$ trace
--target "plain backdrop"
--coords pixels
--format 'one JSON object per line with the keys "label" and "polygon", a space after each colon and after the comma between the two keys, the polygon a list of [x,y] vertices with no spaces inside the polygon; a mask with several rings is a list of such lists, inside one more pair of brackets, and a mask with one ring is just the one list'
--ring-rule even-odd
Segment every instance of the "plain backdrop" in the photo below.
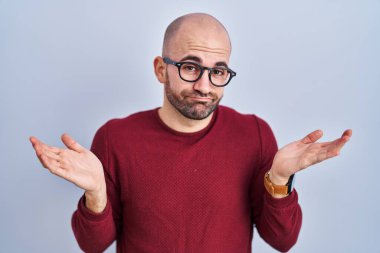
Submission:
{"label": "plain backdrop", "polygon": [[[353,137],[338,157],[316,165],[297,174],[296,186],[303,211],[303,224],[298,242],[290,251],[311,253],[328,252],[380,252],[379,159],[379,144],[380,27],[380,0],[342,0],[196,1],[173,0],[163,1],[36,0],[0,0],[0,171],[0,252],[53,252],[57,253],[80,252],[71,229],[71,216],[83,191],[66,181],[52,175],[40,165],[28,140],[29,135],[34,135],[51,145],[62,146],[60,135],[66,131],[88,148],[96,130],[109,119],[124,117],[132,113],[161,106],[163,91],[153,72],[153,58],[161,53],[163,35],[167,25],[178,16],[192,12],[207,12],[218,18],[229,31],[233,46],[230,67],[238,73],[226,89],[222,103],[244,113],[253,113],[263,118],[271,125],[280,146],[299,139],[315,129],[324,129],[323,141],[337,139],[346,128],[353,128]],[[252,252],[268,253],[276,251],[266,244],[255,231]],[[116,252],[113,244],[106,252]]]}

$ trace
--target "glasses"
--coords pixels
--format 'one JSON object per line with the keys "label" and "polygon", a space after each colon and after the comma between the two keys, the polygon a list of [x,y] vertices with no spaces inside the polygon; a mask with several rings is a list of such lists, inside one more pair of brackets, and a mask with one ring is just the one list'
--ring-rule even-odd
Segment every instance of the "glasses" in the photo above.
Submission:
{"label": "glasses", "polygon": [[195,82],[199,80],[202,76],[205,70],[208,70],[209,72],[208,76],[211,83],[215,86],[219,87],[223,87],[227,85],[234,76],[236,76],[236,72],[226,67],[216,67],[212,68],[204,67],[196,63],[192,62],[177,62],[173,61],[167,57],[164,57],[163,59],[165,63],[177,66],[180,78],[185,81],[190,82]]}

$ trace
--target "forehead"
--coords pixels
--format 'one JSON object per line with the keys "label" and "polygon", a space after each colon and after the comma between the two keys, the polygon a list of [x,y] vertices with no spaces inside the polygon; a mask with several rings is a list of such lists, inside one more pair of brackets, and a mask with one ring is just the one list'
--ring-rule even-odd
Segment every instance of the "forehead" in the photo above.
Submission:
{"label": "forehead", "polygon": [[202,61],[207,62],[220,61],[224,61],[228,63],[231,51],[229,38],[227,33],[219,27],[207,26],[187,25],[189,26],[181,27],[181,28],[173,39],[170,48],[170,56],[177,59],[181,58],[187,55],[193,55],[199,57]]}

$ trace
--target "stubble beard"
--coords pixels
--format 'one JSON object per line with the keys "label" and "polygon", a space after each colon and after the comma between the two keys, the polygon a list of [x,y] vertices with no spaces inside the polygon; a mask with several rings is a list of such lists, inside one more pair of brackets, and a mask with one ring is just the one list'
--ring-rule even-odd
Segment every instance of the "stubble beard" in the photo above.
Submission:
{"label": "stubble beard", "polygon": [[[178,95],[171,89],[169,81],[165,85],[165,94],[168,100],[175,109],[179,112],[185,117],[194,120],[202,120],[208,117],[211,113],[215,111],[221,101],[222,97],[218,98],[215,93],[205,94],[198,91],[193,90],[193,91],[184,90]],[[190,101],[186,99],[191,96],[194,97],[209,97],[213,99],[210,102]]]}

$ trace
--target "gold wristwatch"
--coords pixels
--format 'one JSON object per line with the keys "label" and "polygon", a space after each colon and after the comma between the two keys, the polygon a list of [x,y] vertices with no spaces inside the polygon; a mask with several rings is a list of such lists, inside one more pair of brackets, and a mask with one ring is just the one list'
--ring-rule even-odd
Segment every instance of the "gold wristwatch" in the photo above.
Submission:
{"label": "gold wristwatch", "polygon": [[288,195],[293,189],[294,181],[295,174],[291,175],[286,185],[276,185],[271,182],[269,176],[270,171],[269,171],[265,174],[264,179],[264,185],[266,189],[272,196],[276,194],[281,195]]}

